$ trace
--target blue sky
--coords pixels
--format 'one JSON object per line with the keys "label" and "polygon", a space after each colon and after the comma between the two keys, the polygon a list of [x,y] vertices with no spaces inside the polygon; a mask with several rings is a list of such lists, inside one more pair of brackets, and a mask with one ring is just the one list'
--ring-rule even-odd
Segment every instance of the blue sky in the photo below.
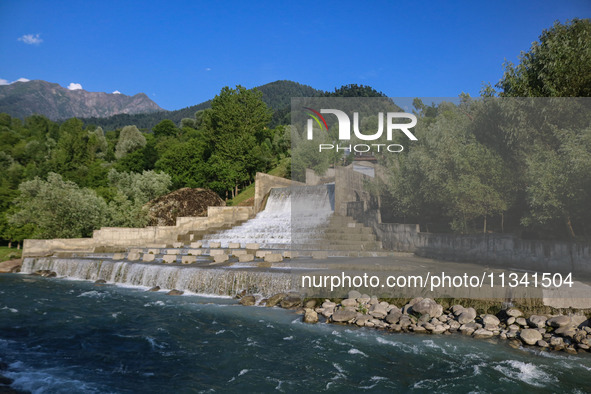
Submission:
{"label": "blue sky", "polygon": [[66,87],[71,83],[79,84],[87,91],[120,92],[131,95],[144,92],[163,108],[173,110],[196,104],[215,96],[223,86],[243,85],[249,88],[282,79],[292,80],[325,90],[351,83],[369,85],[393,97],[454,97],[463,91],[477,96],[483,81],[497,82],[502,75],[504,59],[516,62],[520,51],[528,49],[533,41],[556,20],[591,17],[591,0],[535,1],[372,1],[362,2],[340,1],[331,2],[235,1],[48,1],[0,0],[0,79],[11,82],[20,78],[48,80]]}

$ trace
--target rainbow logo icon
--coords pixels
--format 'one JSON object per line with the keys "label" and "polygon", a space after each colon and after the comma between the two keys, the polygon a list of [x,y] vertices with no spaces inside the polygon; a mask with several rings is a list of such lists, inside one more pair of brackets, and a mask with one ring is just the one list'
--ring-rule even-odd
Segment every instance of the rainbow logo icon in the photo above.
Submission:
{"label": "rainbow logo icon", "polygon": [[322,115],[314,109],[306,107],[302,107],[305,109],[310,112],[308,114],[314,119],[319,126],[322,131],[324,127],[328,132],[328,127],[326,121]]}

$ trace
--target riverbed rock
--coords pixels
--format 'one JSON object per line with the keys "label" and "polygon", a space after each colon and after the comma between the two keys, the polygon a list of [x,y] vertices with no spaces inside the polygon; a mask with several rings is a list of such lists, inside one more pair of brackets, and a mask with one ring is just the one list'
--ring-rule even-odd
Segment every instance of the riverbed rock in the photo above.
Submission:
{"label": "riverbed rock", "polygon": [[525,318],[519,317],[520,318],[516,318],[516,324],[522,327],[528,327],[528,324]]}
{"label": "riverbed rock", "polygon": [[281,307],[285,309],[291,309],[299,307],[302,305],[302,301],[300,297],[299,296],[291,295],[286,296],[288,297],[283,298],[280,302]]}
{"label": "riverbed rock", "polygon": [[332,321],[341,323],[343,322],[347,322],[357,317],[357,312],[350,310],[343,309],[339,309],[334,312],[331,317]]}
{"label": "riverbed rock", "polygon": [[543,340],[538,340],[536,343],[536,344],[538,347],[547,348],[549,347],[549,344],[545,341],[542,339]]}
{"label": "riverbed rock", "polygon": [[513,308],[511,308],[505,311],[505,313],[510,317],[514,317],[516,318],[522,316],[523,314],[519,309]]}
{"label": "riverbed rock", "polygon": [[147,290],[149,292],[156,292],[160,291],[161,288],[159,286],[155,286]]}
{"label": "riverbed rock", "polygon": [[244,305],[245,306],[251,306],[256,304],[256,298],[252,295],[244,295],[240,300],[240,304]]}
{"label": "riverbed rock", "polygon": [[359,303],[358,302],[355,298],[348,298],[341,301],[341,305],[344,307],[357,307]]}
{"label": "riverbed rock", "polygon": [[176,290],[178,289],[173,289],[168,292],[167,295],[174,296],[179,296],[184,294],[184,291]]}
{"label": "riverbed rock", "polygon": [[494,335],[492,331],[487,330],[483,328],[479,329],[477,329],[472,335],[474,338],[481,339],[491,338]]}
{"label": "riverbed rock", "polygon": [[530,327],[535,328],[543,328],[546,326],[547,318],[546,316],[536,315],[531,315],[528,320],[529,324]]}
{"label": "riverbed rock", "polygon": [[523,342],[529,345],[535,345],[538,341],[542,340],[542,334],[538,331],[534,329],[523,329],[520,333],[520,337]]}
{"label": "riverbed rock", "polygon": [[559,328],[554,331],[555,334],[564,337],[572,338],[576,335],[577,331],[574,327],[565,326]]}
{"label": "riverbed rock", "polygon": [[304,305],[304,308],[310,309],[314,309],[316,307],[317,303],[317,301],[313,299],[311,300],[307,300]]}
{"label": "riverbed rock", "polygon": [[388,314],[385,319],[389,324],[396,324],[399,322],[402,315],[402,313],[400,310],[396,310],[392,309]]}
{"label": "riverbed rock", "polygon": [[381,304],[375,304],[371,306],[369,310],[369,314],[371,315],[375,318],[382,319],[388,315],[388,313],[385,306]]}
{"label": "riverbed rock", "polygon": [[571,319],[569,316],[559,315],[561,316],[556,316],[551,318],[547,320],[546,324],[551,327],[558,328],[566,326],[571,324]]}
{"label": "riverbed rock", "polygon": [[458,317],[457,320],[460,324],[466,324],[472,322],[475,318],[477,314],[474,308],[465,308]]}
{"label": "riverbed rock", "polygon": [[307,308],[306,310],[305,308],[304,321],[306,323],[317,323],[318,321],[318,314],[312,309]]}
{"label": "riverbed rock", "polygon": [[443,307],[435,302],[435,301],[429,298],[425,298],[417,302],[412,305],[412,309],[413,311],[422,315],[427,314],[431,317],[438,317],[442,315],[443,311]]}
{"label": "riverbed rock", "polygon": [[356,325],[361,327],[365,326],[367,322],[371,319],[371,316],[369,315],[363,315],[356,318],[355,323]]}
{"label": "riverbed rock", "polygon": [[268,307],[273,307],[277,305],[279,303],[285,298],[287,297],[287,294],[285,293],[278,293],[268,298],[265,306]]}
{"label": "riverbed rock", "polygon": [[461,325],[460,324],[460,323],[454,320],[450,320],[452,321],[449,321],[449,330],[453,332],[458,331]]}
{"label": "riverbed rock", "polygon": [[99,279],[95,281],[94,284],[97,285],[103,285],[107,283],[106,280],[102,279]]}
{"label": "riverbed rock", "polygon": [[350,290],[348,293],[348,298],[351,299],[356,299],[361,298],[361,293],[359,291],[355,290]]}
{"label": "riverbed rock", "polygon": [[433,329],[430,331],[434,334],[441,334],[447,331],[447,329],[445,326],[441,325],[435,325]]}
{"label": "riverbed rock", "polygon": [[486,326],[488,325],[493,326],[497,326],[500,324],[500,320],[494,315],[490,314],[487,314],[482,316],[482,323]]}
{"label": "riverbed rock", "polygon": [[456,304],[451,307],[451,310],[454,316],[458,316],[463,312],[465,308],[461,305]]}

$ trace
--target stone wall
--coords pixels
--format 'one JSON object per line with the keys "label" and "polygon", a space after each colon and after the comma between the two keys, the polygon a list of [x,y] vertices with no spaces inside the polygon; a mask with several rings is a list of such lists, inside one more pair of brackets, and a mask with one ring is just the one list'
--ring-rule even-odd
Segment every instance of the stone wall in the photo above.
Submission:
{"label": "stone wall", "polygon": [[262,210],[265,198],[269,192],[272,188],[281,187],[287,187],[293,185],[304,185],[303,183],[284,178],[262,173],[257,173],[255,179],[254,213],[256,214]]}
{"label": "stone wall", "polygon": [[326,183],[335,182],[335,168],[328,168],[326,172],[322,175],[317,175],[315,171],[311,169],[306,169],[306,175],[305,173],[306,181],[306,185],[314,186]]}
{"label": "stone wall", "polygon": [[350,202],[365,202],[364,209],[365,211],[367,208],[367,203],[370,199],[370,194],[365,190],[364,183],[372,178],[359,172],[354,171],[352,168],[342,167],[337,167],[335,170],[335,214],[339,216],[347,216],[347,204]]}
{"label": "stone wall", "polygon": [[549,241],[535,240],[524,240],[512,235],[502,234],[481,234],[467,235],[420,232],[419,224],[407,224],[381,223],[379,212],[375,210],[363,210],[359,202],[350,202],[347,213],[356,220],[372,228],[385,249],[406,252],[412,252],[420,256],[446,260],[479,262],[501,267],[508,267],[550,272],[560,272],[578,274],[591,274],[591,244],[587,243]]}
{"label": "stone wall", "polygon": [[136,246],[141,247],[148,246],[152,244],[162,244],[171,245],[177,241],[179,235],[192,231],[214,229],[226,225],[233,225],[246,220],[253,216],[253,207],[208,207],[208,217],[185,217],[177,218],[177,226],[154,226],[143,228],[121,228],[107,227],[93,231],[93,238],[63,239],[40,240],[28,239],[23,242],[23,257],[42,256],[47,256],[59,251],[92,252],[99,248],[115,250]]}

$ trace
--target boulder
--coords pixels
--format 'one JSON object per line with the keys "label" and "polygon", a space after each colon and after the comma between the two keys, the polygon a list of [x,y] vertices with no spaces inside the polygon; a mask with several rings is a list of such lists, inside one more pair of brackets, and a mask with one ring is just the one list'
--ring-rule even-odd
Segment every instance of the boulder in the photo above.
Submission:
{"label": "boulder", "polygon": [[358,302],[355,298],[348,298],[341,301],[341,305],[344,307],[357,307],[359,303]]}
{"label": "boulder", "polygon": [[350,290],[348,293],[348,298],[353,299],[361,298],[361,293],[356,290]]}
{"label": "boulder", "polygon": [[538,331],[534,329],[523,329],[520,333],[520,337],[523,342],[529,345],[534,345],[539,341],[543,339],[542,334]]}
{"label": "boulder", "polygon": [[367,315],[363,315],[356,318],[355,323],[356,325],[361,327],[367,325],[365,324],[371,320],[371,316]]}
{"label": "boulder", "polygon": [[160,287],[159,286],[155,286],[146,291],[152,292],[156,292],[160,291]]}
{"label": "boulder", "polygon": [[332,315],[331,318],[333,322],[347,322],[356,318],[357,316],[357,312],[349,310],[343,309],[338,309],[340,310],[336,310]]}
{"label": "boulder", "polygon": [[318,321],[318,315],[314,310],[310,309],[305,309],[304,320],[305,323],[317,323]]}
{"label": "boulder", "polygon": [[94,282],[97,285],[102,285],[107,283],[106,280],[102,279],[99,279]]}
{"label": "boulder", "polygon": [[451,307],[451,310],[454,315],[454,316],[458,316],[462,313],[465,308],[461,305],[456,304]]}
{"label": "boulder", "polygon": [[529,326],[533,328],[544,328],[546,325],[547,317],[545,316],[535,315],[531,315],[528,320]]}
{"label": "boulder", "polygon": [[168,292],[167,295],[174,296],[179,296],[184,294],[184,291],[176,290],[178,289],[173,289]]}
{"label": "boulder", "polygon": [[490,314],[485,314],[487,315],[482,316],[482,322],[486,327],[486,325],[497,326],[500,324],[500,320],[495,316]]}
{"label": "boulder", "polygon": [[288,295],[285,293],[278,293],[280,294],[276,294],[268,298],[266,303],[266,307],[273,307],[275,306],[283,300]]}
{"label": "boulder", "polygon": [[371,306],[369,310],[369,314],[373,316],[375,318],[382,319],[388,315],[388,313],[385,305],[380,304],[375,304]]}
{"label": "boulder", "polygon": [[523,314],[521,311],[515,308],[511,308],[505,311],[505,313],[510,317],[517,317],[515,318],[522,316]]}
{"label": "boulder", "polygon": [[314,309],[316,306],[317,305],[317,301],[313,299],[309,300],[307,300],[304,305],[304,307],[310,309]]}
{"label": "boulder", "polygon": [[474,338],[481,339],[490,338],[494,335],[493,332],[490,331],[483,328],[475,330],[472,335]]}
{"label": "boulder", "polygon": [[559,315],[561,316],[556,316],[551,318],[547,320],[546,324],[551,327],[558,328],[567,326],[571,324],[571,319],[569,316]]}
{"label": "boulder", "polygon": [[251,306],[255,305],[256,301],[256,298],[252,295],[244,295],[240,300],[240,304],[244,305],[245,306]]}
{"label": "boulder", "polygon": [[568,326],[564,326],[559,328],[554,331],[555,334],[558,335],[565,337],[572,338],[577,334],[577,330],[573,327]]}
{"label": "boulder", "polygon": [[435,301],[429,298],[425,298],[412,304],[412,310],[417,313],[421,315],[427,314],[431,317],[438,317],[442,315],[443,311],[443,307],[435,302]]}
{"label": "boulder", "polygon": [[457,320],[460,324],[464,324],[472,322],[476,317],[476,312],[474,308],[465,308],[460,314],[457,319]]}
{"label": "boulder", "polygon": [[283,298],[280,302],[281,307],[287,309],[291,309],[296,308],[301,306],[302,302],[301,298],[299,296],[289,295],[287,297]]}

